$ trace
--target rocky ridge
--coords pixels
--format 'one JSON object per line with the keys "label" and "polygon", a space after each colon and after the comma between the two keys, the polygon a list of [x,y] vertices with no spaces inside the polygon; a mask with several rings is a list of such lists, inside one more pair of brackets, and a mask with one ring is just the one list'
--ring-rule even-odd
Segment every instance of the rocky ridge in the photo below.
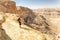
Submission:
{"label": "rocky ridge", "polygon": [[[16,3],[14,1],[3,1],[3,2],[0,2],[0,25],[2,27],[1,29],[3,29],[4,32],[5,32],[3,36],[3,32],[1,32],[2,34],[1,34],[2,35],[1,37],[3,38],[1,40],[5,40],[6,39],[6,40],[55,40],[55,34],[57,31],[55,28],[53,28],[55,26],[54,24],[53,25],[51,24],[52,22],[50,22],[50,20],[46,20],[46,19],[49,19],[50,16],[47,16],[45,14],[42,14],[42,15],[40,13],[42,13],[42,12],[45,13],[46,12],[47,13],[48,12],[49,13],[50,10],[47,11],[40,11],[40,13],[38,12],[39,14],[36,13],[36,12],[32,11],[31,9],[25,7],[19,6],[17,8]],[[4,35],[9,35],[7,37],[5,36]],[[53,12],[53,13],[57,13],[57,12]],[[38,36],[37,38],[36,36]],[[58,40],[58,37],[57,37]],[[13,30],[13,29],[15,29]],[[20,18],[20,19],[19,18]],[[18,19],[19,19],[19,20]],[[52,25],[52,26],[51,25]],[[51,30],[52,29],[52,30]],[[56,30],[56,31],[55,30]],[[54,35],[53,34],[54,34]],[[58,36],[58,35],[57,35]],[[5,38],[6,37],[6,38]]]}
{"label": "rocky ridge", "polygon": [[[9,36],[9,39],[6,38],[6,40],[44,40],[47,39],[47,40],[54,40],[54,38],[52,38],[53,36],[50,36],[48,34],[43,34],[43,33],[29,27],[27,25],[23,25],[23,24],[22,25],[19,25],[19,22],[17,21],[18,18],[16,14],[11,14],[11,13],[0,13],[1,17],[2,17],[2,19],[0,19],[1,20],[0,22],[1,22],[1,26],[2,26],[2,28],[0,28],[0,29],[4,29],[5,30],[5,33],[4,34],[6,33],[6,35],[8,35]],[[4,37],[4,35],[1,35],[2,38],[5,38],[6,36]],[[4,20],[4,22],[1,22],[2,20]],[[46,38],[46,37],[49,37],[49,38]],[[38,37],[36,37],[37,35]],[[5,39],[2,39],[5,40]],[[2,40],[1,38],[0,38]],[[10,16],[9,15],[10,15]],[[4,17],[4,18],[3,18]],[[13,29],[14,29],[14,30]],[[2,33],[2,32],[1,33]],[[2,36],[3,36],[3,37]],[[50,39],[51,38],[51,39]]]}

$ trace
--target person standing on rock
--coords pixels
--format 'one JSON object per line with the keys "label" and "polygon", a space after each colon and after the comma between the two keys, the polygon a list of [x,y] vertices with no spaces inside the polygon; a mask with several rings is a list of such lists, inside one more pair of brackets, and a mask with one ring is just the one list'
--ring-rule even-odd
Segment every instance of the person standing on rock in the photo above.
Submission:
{"label": "person standing on rock", "polygon": [[18,18],[19,25],[21,25],[21,20],[22,19]]}

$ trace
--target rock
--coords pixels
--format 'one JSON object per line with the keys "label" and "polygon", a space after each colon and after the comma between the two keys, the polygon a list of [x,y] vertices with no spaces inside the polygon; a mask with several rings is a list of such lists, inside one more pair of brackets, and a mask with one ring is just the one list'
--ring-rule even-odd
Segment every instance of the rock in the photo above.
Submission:
{"label": "rock", "polygon": [[2,12],[0,12],[0,25],[5,21],[4,16]]}
{"label": "rock", "polygon": [[13,1],[3,1],[5,2],[0,2],[0,12],[11,13],[16,13],[16,3]]}
{"label": "rock", "polygon": [[60,34],[59,32],[56,36],[56,40],[60,40]]}
{"label": "rock", "polygon": [[55,36],[48,34],[44,34],[46,38],[46,40],[56,40],[55,37]]}
{"label": "rock", "polygon": [[[33,10],[35,12],[36,18],[34,20],[36,24],[40,25],[40,26],[37,27],[36,29],[38,30],[39,29],[39,31],[42,30],[42,32],[45,32],[47,34],[48,31],[49,37],[52,33],[53,37],[55,37],[55,39],[54,40],[60,40],[59,36],[60,37],[60,35],[58,33],[60,33],[60,22],[59,21],[60,21],[60,9],[57,8],[47,8],[47,9],[46,8],[45,9],[37,9],[37,10]],[[43,19],[41,20],[41,16],[40,15],[44,16],[44,18],[46,18],[46,20],[43,20]],[[48,30],[46,31],[46,29],[48,27],[50,30]],[[46,23],[47,23],[49,26],[46,26]],[[48,36],[46,35],[48,39],[47,40],[49,40]],[[40,25],[40,23],[43,25],[43,26]],[[56,39],[56,36],[57,36],[57,39]],[[58,36],[56,34],[58,34]],[[45,23],[45,22],[47,22]],[[44,27],[43,27],[44,26]],[[37,28],[38,28],[38,29]],[[51,39],[51,38],[50,39]]]}
{"label": "rock", "polygon": [[[45,26],[47,25],[45,25],[46,23],[49,24],[49,26],[48,26],[51,30],[52,32],[56,34],[58,32],[60,32],[59,27],[60,29],[60,22],[59,24],[60,18],[60,14],[59,16],[60,12],[59,14],[60,9],[59,11],[60,8],[42,8],[44,9],[40,9],[32,10],[35,12],[36,18],[34,20],[37,24],[41,23]],[[40,15],[44,16],[46,20],[43,21],[43,18],[42,21]],[[39,20],[40,20],[40,21],[39,22]],[[43,29],[44,29],[44,28],[43,27]],[[42,22],[43,22],[43,23],[42,23]],[[44,22],[45,22],[45,23],[44,23]]]}
{"label": "rock", "polygon": [[41,15],[47,15],[51,16],[55,15],[53,16],[60,15],[59,12],[60,14],[60,8],[43,8],[39,9],[35,9],[33,10],[37,16],[38,14]]}
{"label": "rock", "polygon": [[[42,11],[40,13],[38,12],[38,14],[34,14],[34,12],[31,9],[25,7],[22,7],[22,6],[16,7],[16,3],[14,1],[7,1],[7,0],[4,0],[3,2],[0,2],[0,25],[2,26],[0,28],[1,30],[0,30],[1,32],[0,32],[1,36],[0,36],[1,38],[0,38],[1,40],[56,40],[54,39],[55,38],[54,35],[49,34],[50,32],[53,33],[51,32],[52,30],[50,31],[50,29],[48,27],[46,27],[47,25],[45,25],[49,23],[51,25],[51,23],[49,22],[50,20],[46,23],[46,20],[43,20],[40,15],[42,15],[44,13],[45,14],[45,10],[44,9],[42,14],[40,14]],[[49,13],[48,15],[50,15],[49,11],[50,12],[50,9],[48,11],[46,10],[47,13]],[[55,28],[53,28],[51,26],[49,26],[50,28],[55,29]],[[18,21],[18,18],[20,18],[21,20]],[[4,12],[3,14],[2,12]],[[48,28],[49,30],[47,30]],[[55,31],[55,33],[57,32]],[[49,33],[47,33],[48,31]],[[19,24],[19,23],[21,23]],[[20,24],[22,24],[20,25]],[[31,27],[31,26],[33,26]],[[37,29],[35,30],[35,29]],[[44,33],[44,32],[46,32]],[[27,24],[27,25],[26,25]],[[46,28],[47,28],[47,29]],[[54,31],[54,30],[53,31]],[[60,31],[59,31],[60,32]]]}
{"label": "rock", "polygon": [[19,6],[17,8],[17,14],[19,14],[20,18],[22,18],[23,19],[25,23],[30,24],[28,23],[33,23],[33,20],[35,16],[31,9],[25,7]]}
{"label": "rock", "polygon": [[[6,13],[4,13],[5,20],[2,24],[2,28],[4,29],[6,33],[10,38],[12,40],[44,40],[45,39],[44,35],[40,32],[31,28],[26,25],[19,25],[18,20],[17,22],[18,16],[17,18],[16,14]],[[20,26],[21,26],[21,27],[20,28]],[[37,37],[36,38],[36,36],[37,36]]]}
{"label": "rock", "polygon": [[1,11],[0,14],[0,40],[11,40],[9,36],[7,35],[5,31],[2,27],[3,26],[1,26],[4,21],[5,21],[4,15]]}
{"label": "rock", "polygon": [[[0,29],[0,40],[11,40],[10,37],[6,34],[5,30],[4,30],[1,28]],[[1,27],[1,24],[0,26]]]}
{"label": "rock", "polygon": [[0,2],[8,1],[12,1],[10,0],[0,0]]}
{"label": "rock", "polygon": [[[16,3],[13,1],[3,1],[5,2],[0,2],[0,12],[8,13],[12,13],[17,14],[20,16],[21,20],[21,22],[22,24],[27,23],[28,24],[33,23],[34,18],[35,16],[31,9],[24,7],[21,6],[17,7],[16,8]],[[26,21],[26,19],[27,19],[27,20]]]}

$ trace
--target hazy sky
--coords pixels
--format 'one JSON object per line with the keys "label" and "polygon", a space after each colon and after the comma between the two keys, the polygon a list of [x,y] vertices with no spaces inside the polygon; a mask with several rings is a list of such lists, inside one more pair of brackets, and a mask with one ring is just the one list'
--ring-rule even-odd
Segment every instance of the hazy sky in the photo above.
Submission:
{"label": "hazy sky", "polygon": [[17,4],[19,6],[24,6],[32,9],[41,8],[51,8],[56,7],[60,7],[60,0],[14,0]]}

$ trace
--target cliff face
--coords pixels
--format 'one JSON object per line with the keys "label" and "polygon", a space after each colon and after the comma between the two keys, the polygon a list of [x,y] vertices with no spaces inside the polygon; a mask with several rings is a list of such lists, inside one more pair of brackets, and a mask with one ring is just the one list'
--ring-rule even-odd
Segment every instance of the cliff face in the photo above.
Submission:
{"label": "cliff face", "polygon": [[[15,2],[13,1],[3,1],[5,2],[0,2],[0,12],[8,13],[12,13],[17,14],[20,16],[21,20],[24,20],[22,22],[23,24],[26,23],[28,24],[33,22],[33,19],[35,16],[32,10],[28,8],[24,7],[21,6],[17,7]],[[27,19],[27,20],[26,21],[26,19]]]}
{"label": "cliff face", "polygon": [[16,3],[13,1],[3,1],[5,2],[0,2],[0,12],[11,13],[16,13]]}
{"label": "cliff face", "polygon": [[30,24],[28,23],[32,23],[35,16],[32,10],[28,8],[20,6],[18,7],[17,8],[17,12],[21,19],[22,18],[25,22],[25,23]]}

